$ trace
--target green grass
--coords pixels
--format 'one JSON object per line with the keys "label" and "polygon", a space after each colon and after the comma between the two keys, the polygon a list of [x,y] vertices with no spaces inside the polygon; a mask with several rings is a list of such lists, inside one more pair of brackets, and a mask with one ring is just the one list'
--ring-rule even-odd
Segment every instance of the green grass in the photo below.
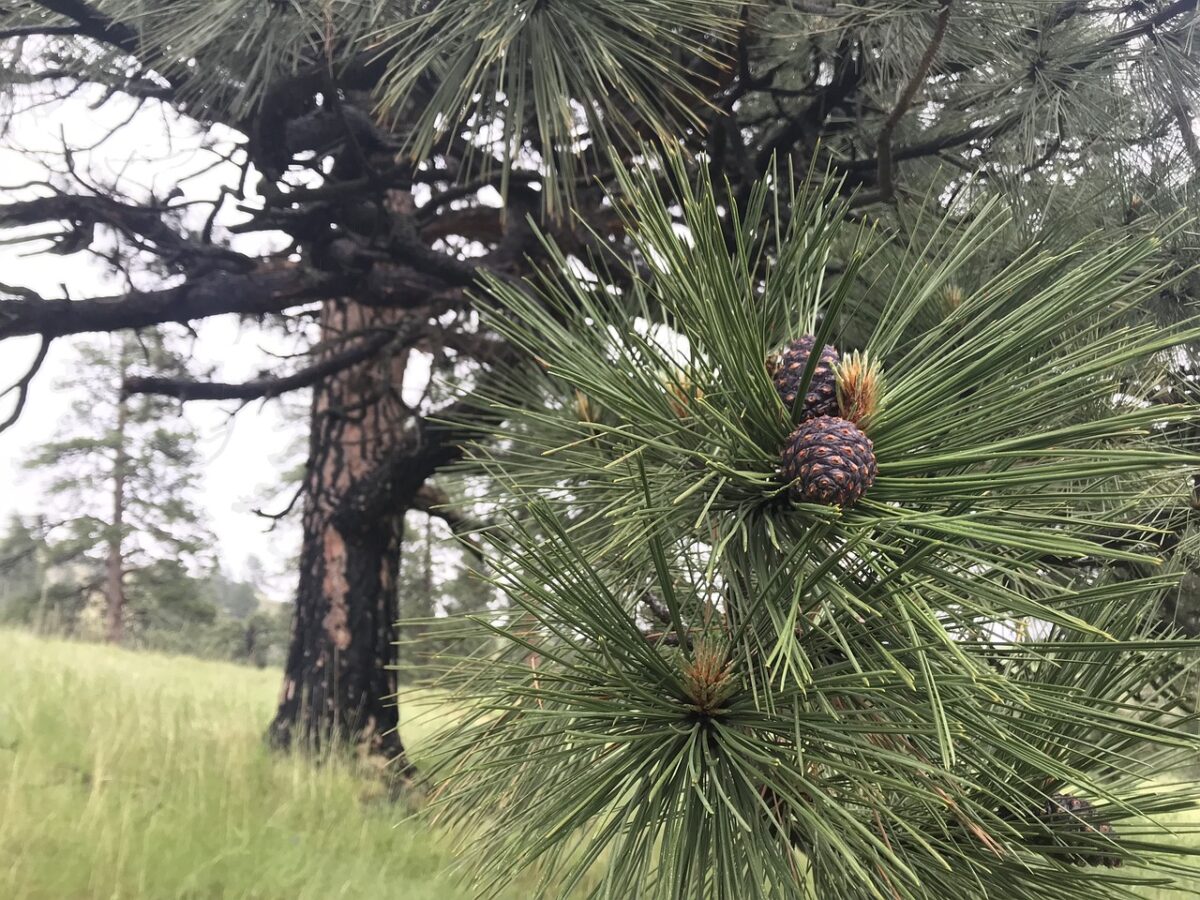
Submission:
{"label": "green grass", "polygon": [[[0,897],[4,900],[87,900],[91,898],[319,900],[343,897],[456,900],[468,894],[449,872],[455,861],[445,837],[408,818],[404,807],[384,801],[378,783],[356,774],[348,763],[315,766],[301,757],[280,757],[265,750],[261,737],[274,706],[279,673],[181,657],[116,650],[104,646],[40,639],[25,633],[0,630]],[[429,710],[407,705],[401,733],[418,760],[433,721]],[[1147,900],[1200,895],[1200,876],[1177,891],[1147,891]]]}
{"label": "green grass", "polygon": [[[453,860],[443,840],[421,823],[406,820],[404,807],[382,801],[379,788],[344,764],[315,766],[301,758],[275,756],[265,749],[261,737],[273,709],[280,678],[278,672],[36,637],[0,630],[0,896],[8,900],[74,900],[78,898],[277,898],[289,900],[361,897],[446,900],[466,895],[447,872]],[[406,720],[403,735],[419,751],[427,726]]]}

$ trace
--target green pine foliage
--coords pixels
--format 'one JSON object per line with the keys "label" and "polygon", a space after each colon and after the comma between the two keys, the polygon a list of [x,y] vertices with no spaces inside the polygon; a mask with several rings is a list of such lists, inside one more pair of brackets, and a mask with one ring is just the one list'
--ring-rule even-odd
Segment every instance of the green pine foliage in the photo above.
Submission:
{"label": "green pine foliage", "polygon": [[[935,185],[933,196],[949,200],[1002,192],[1032,230],[1048,219],[1067,227],[1117,217],[1133,202],[1143,213],[1196,205],[1190,174],[1200,161],[1185,115],[1200,99],[1189,0],[1138,2],[1095,0],[855,0],[360,0],[91,0],[89,7],[118,26],[110,36],[116,47],[52,33],[15,41],[9,49],[0,104],[20,108],[46,77],[43,54],[64,74],[177,104],[203,126],[213,122],[247,126],[262,149],[279,138],[289,115],[345,114],[358,140],[370,145],[381,139],[353,104],[340,109],[339,94],[360,92],[394,131],[384,139],[402,158],[507,187],[548,174],[542,200],[556,214],[598,174],[607,175],[607,152],[643,138],[706,148],[715,118],[734,113],[747,156],[729,167],[754,176],[774,151],[791,147],[809,115],[819,126],[802,141],[802,157],[834,161],[857,178],[872,178],[879,130],[932,45],[935,62],[892,134],[911,197]],[[14,0],[0,14],[17,37],[25,29],[70,24],[68,8]],[[827,127],[817,106],[853,95],[853,108]],[[952,6],[943,37],[935,42],[940,12]],[[730,92],[733,75],[743,68],[751,81]],[[321,108],[310,97],[338,82]],[[1084,186],[1068,203],[1063,185]],[[436,156],[457,140],[462,145],[442,160]],[[128,52],[140,62],[131,73]]]}
{"label": "green pine foliage", "polygon": [[[1192,808],[1198,792],[1169,774],[1198,748],[1181,705],[1187,642],[1162,636],[1153,613],[1178,574],[1158,561],[1150,511],[1184,503],[1196,455],[1165,440],[1167,426],[1196,416],[1191,404],[1152,404],[1139,391],[1169,365],[1172,346],[1200,335],[1194,323],[1164,333],[1141,310],[1159,285],[1158,240],[1136,235],[1093,235],[1062,250],[1038,250],[996,265],[991,252],[1004,224],[996,208],[981,208],[965,230],[925,222],[913,246],[886,241],[820,186],[779,176],[757,188],[741,210],[674,156],[622,173],[619,209],[640,261],[625,266],[569,259],[555,250],[528,288],[492,281],[489,324],[530,356],[490,399],[508,423],[475,459],[502,486],[500,524],[490,532],[495,582],[512,604],[506,613],[475,618],[501,647],[460,661],[446,679],[470,713],[439,737],[434,815],[462,833],[476,890],[488,895],[536,863],[544,896],[564,896],[599,871],[591,896],[706,898],[1119,898],[1187,871],[1157,816]],[[877,359],[885,375],[881,407],[865,426],[877,453],[879,480],[850,508],[791,501],[779,471],[780,452],[796,420],[773,386],[765,358],[801,334]],[[1062,794],[1087,799],[1089,814],[1064,815]],[[678,191],[662,194],[663,165]]]}
{"label": "green pine foliage", "polygon": [[[168,400],[150,396],[123,396],[121,387],[124,377],[145,371],[188,372],[188,360],[163,334],[151,330],[140,334],[122,334],[76,344],[71,374],[57,386],[75,397],[54,438],[34,447],[24,463],[44,484],[43,527],[48,548],[44,564],[58,593],[65,595],[58,604],[66,615],[56,617],[58,626],[75,631],[80,613],[103,589],[105,563],[114,543],[119,547],[129,596],[128,623],[135,633],[151,627],[174,629],[181,617],[200,625],[216,612],[208,602],[197,597],[192,575],[212,561],[213,541],[199,507],[199,436]],[[120,477],[119,505],[115,494]]]}

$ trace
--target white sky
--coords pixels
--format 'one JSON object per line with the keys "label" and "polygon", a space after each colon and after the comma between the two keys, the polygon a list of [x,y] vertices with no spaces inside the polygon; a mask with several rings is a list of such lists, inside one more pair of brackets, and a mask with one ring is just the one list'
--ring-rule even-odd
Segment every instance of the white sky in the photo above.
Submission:
{"label": "white sky", "polygon": [[[269,571],[283,573],[297,546],[295,528],[268,533],[267,522],[249,509],[262,499],[260,487],[276,484],[279,464],[297,430],[285,426],[276,404],[252,404],[230,420],[230,404],[191,403],[184,413],[202,434],[204,504],[220,546],[223,567],[233,575],[242,575],[248,555],[260,556]],[[118,183],[134,196],[149,190],[164,199],[177,179],[203,166],[212,156],[197,152],[197,140],[177,131],[168,145],[161,112],[149,107],[100,149],[77,157],[77,165],[93,183]],[[43,500],[38,476],[22,470],[19,463],[31,447],[53,435],[70,402],[53,388],[71,355],[69,339],[56,341],[32,386],[21,421],[0,436],[0,515],[37,513]],[[0,139],[0,204],[30,195],[12,187],[43,176],[44,171],[30,156],[31,151],[58,147],[61,137],[76,146],[94,142],[105,126],[126,119],[131,109],[113,102],[96,111],[84,96],[56,107],[18,116],[12,129]],[[0,282],[30,287],[49,297],[62,297],[64,283],[74,298],[119,293],[123,288],[85,253],[65,256],[43,253],[48,243],[16,244],[0,242]],[[197,324],[196,361],[201,365],[215,365],[220,380],[241,380],[264,368],[280,366],[263,353],[262,345],[278,353],[296,349],[277,335],[227,316]],[[0,341],[0,391],[22,375],[38,347],[36,337]],[[229,167],[186,184],[186,201],[216,197],[218,186],[228,178]],[[275,599],[285,599],[292,586],[283,576],[269,587]],[[14,398],[0,399],[0,420],[6,418]],[[203,219],[209,208],[197,207],[196,215]]]}

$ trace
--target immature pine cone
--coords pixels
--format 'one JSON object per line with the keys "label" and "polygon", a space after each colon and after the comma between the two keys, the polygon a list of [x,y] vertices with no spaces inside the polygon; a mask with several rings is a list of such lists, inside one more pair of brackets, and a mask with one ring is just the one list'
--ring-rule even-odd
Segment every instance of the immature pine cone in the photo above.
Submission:
{"label": "immature pine cone", "polygon": [[790,484],[792,495],[797,501],[838,505],[844,508],[854,505],[876,480],[877,468],[872,441],[854,423],[834,416],[821,416],[802,423],[789,437],[782,454],[781,475]]}
{"label": "immature pine cone", "polygon": [[[840,359],[837,349],[831,345],[825,345],[821,351],[806,389],[803,402],[797,413],[799,422],[819,416],[837,415],[838,407],[836,379],[834,370]],[[811,354],[816,344],[816,338],[810,334],[792,341],[780,355],[773,371],[773,382],[786,407],[790,410],[794,408],[801,386],[801,382]]]}
{"label": "immature pine cone", "polygon": [[[1112,836],[1114,831],[1111,825],[1105,822],[1095,820],[1096,812],[1090,801],[1067,794],[1055,794],[1046,801],[1039,817],[1063,833],[1090,833],[1106,836]],[[1101,851],[1083,854],[1076,854],[1068,857],[1070,861],[1078,865],[1100,865],[1110,868],[1120,867],[1122,862],[1121,858],[1105,855]]]}

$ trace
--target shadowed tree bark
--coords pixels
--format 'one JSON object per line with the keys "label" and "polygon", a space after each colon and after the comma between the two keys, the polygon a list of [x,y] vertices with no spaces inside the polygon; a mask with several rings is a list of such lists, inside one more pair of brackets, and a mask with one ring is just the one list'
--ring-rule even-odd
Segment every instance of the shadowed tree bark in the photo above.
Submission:
{"label": "shadowed tree bark", "polygon": [[[362,361],[317,384],[312,398],[309,458],[304,483],[303,539],[295,618],[278,710],[269,734],[276,746],[288,747],[298,742],[317,749],[335,736],[347,736],[368,753],[393,759],[400,773],[408,768],[397,729],[396,680],[391,665],[397,615],[396,583],[401,559],[404,506],[375,508],[371,517],[361,517],[346,506],[354,489],[386,466],[403,439],[411,413],[401,397],[407,353],[405,349]],[[365,307],[347,299],[323,303],[321,321],[324,339],[332,343],[347,335],[402,326],[407,312]]]}

